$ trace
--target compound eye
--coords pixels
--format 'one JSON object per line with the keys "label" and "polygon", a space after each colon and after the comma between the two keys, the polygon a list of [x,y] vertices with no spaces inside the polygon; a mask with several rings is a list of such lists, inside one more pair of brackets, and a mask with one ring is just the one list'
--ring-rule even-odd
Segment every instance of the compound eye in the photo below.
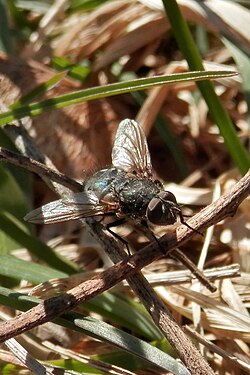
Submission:
{"label": "compound eye", "polygon": [[158,197],[164,201],[169,201],[174,203],[177,204],[177,202],[176,198],[174,194],[168,191],[164,191],[160,192],[157,196]]}
{"label": "compound eye", "polygon": [[179,211],[175,196],[171,193],[166,191],[162,191],[155,197],[149,202],[146,213],[147,218],[152,224],[159,225],[169,225],[175,223],[176,219],[176,207]]}
{"label": "compound eye", "polygon": [[161,220],[162,222],[163,210],[163,202],[157,197],[155,197],[149,202],[146,213],[147,219],[153,224],[160,225]]}

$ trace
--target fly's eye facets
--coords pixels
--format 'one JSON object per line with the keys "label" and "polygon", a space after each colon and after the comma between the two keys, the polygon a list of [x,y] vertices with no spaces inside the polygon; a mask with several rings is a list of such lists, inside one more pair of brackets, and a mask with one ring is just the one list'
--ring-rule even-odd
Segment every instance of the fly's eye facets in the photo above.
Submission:
{"label": "fly's eye facets", "polygon": [[165,201],[169,201],[176,204],[177,206],[177,203],[176,198],[174,194],[168,191],[163,191],[161,192],[156,196],[164,202]]}
{"label": "fly's eye facets", "polygon": [[152,224],[159,225],[167,225],[174,224],[176,220],[177,212],[179,211],[179,207],[176,200],[175,196],[170,192],[166,191],[162,191],[155,197],[150,201],[148,205],[146,214],[147,218]]}
{"label": "fly's eye facets", "polygon": [[163,209],[162,205],[162,201],[158,198],[153,198],[149,203],[147,209],[146,215],[148,220],[153,224],[159,224],[159,223],[162,219],[163,214],[162,209]]}

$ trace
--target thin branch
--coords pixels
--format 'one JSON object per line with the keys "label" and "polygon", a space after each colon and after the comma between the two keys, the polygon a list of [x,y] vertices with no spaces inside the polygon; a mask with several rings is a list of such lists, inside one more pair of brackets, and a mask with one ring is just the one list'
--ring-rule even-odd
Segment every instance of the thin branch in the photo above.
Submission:
{"label": "thin branch", "polygon": [[172,253],[172,257],[177,259],[178,260],[188,269],[193,273],[200,282],[201,283],[211,292],[215,292],[217,289],[210,281],[201,270],[199,270],[187,256],[183,253],[182,253],[180,249],[174,249]]}
{"label": "thin branch", "polygon": [[[30,292],[30,295],[44,300],[54,296],[57,292],[64,293],[70,289],[78,285],[87,279],[100,272],[100,271],[91,271],[74,274],[63,278],[64,284],[57,287],[57,281],[61,279],[57,278],[43,282],[34,287]],[[184,269],[176,271],[147,272],[143,274],[152,287],[161,286],[175,286],[181,284],[189,284],[196,279],[195,275],[188,269]],[[239,263],[229,265],[205,269],[204,274],[208,280],[215,281],[231,278],[237,278],[241,276]],[[130,288],[127,281],[123,280],[116,289],[120,291]]]}
{"label": "thin branch", "polygon": [[[57,170],[52,162],[48,157],[41,153],[41,152],[37,147],[32,138],[29,134],[25,128],[22,123],[24,120],[20,121],[17,121],[17,125],[15,124],[8,124],[3,127],[3,130],[12,141],[15,145],[22,155],[27,156],[32,159],[53,170],[56,172]],[[47,178],[41,170],[39,173],[40,176],[48,186],[52,190],[56,192],[59,196],[63,196],[69,194],[70,190],[74,190],[74,183],[72,183],[72,188],[66,188],[63,182],[57,182],[52,178]]]}
{"label": "thin branch", "polygon": [[[0,160],[6,161],[30,171],[35,173],[39,175],[44,178],[54,181],[66,187],[75,192],[81,191],[83,188],[83,186],[74,180],[73,180],[61,173],[48,167],[48,166],[35,160],[1,147],[0,148]],[[203,273],[199,270],[197,268],[192,261],[187,258],[179,249],[175,249],[173,255],[178,259],[189,269],[193,272],[201,283],[205,286],[213,293],[216,289],[206,278]]]}
{"label": "thin branch", "polygon": [[194,340],[196,340],[212,351],[231,363],[234,367],[237,367],[242,369],[248,373],[250,373],[250,364],[242,360],[236,356],[229,353],[224,350],[213,343],[197,332],[192,329],[188,326],[184,327],[185,332],[191,336]]}
{"label": "thin branch", "polygon": [[[151,286],[169,286],[181,284],[190,283],[195,280],[195,275],[191,271],[187,269],[175,271],[169,271],[153,273],[146,273],[145,277],[147,279]],[[222,280],[228,278],[233,279],[231,278],[236,278],[240,276],[240,265],[236,263],[237,264],[232,264],[225,266],[210,268],[204,270],[204,274],[212,283],[216,280]],[[128,283],[124,280],[122,284],[124,288],[128,287]],[[80,280],[80,274],[76,281],[75,286],[84,279]],[[69,277],[72,279],[72,276]],[[40,297],[40,295],[37,296]]]}
{"label": "thin branch", "polygon": [[[193,273],[200,282],[203,285],[211,292],[215,292],[217,288],[211,283],[209,279],[207,279],[203,272],[197,268],[197,266],[179,249],[177,248],[172,251],[171,257],[176,259],[180,261],[183,265]],[[158,240],[152,232],[147,228],[143,225],[139,223],[139,225],[137,222],[136,226],[140,231],[144,233],[144,234],[150,241],[154,241],[158,242]],[[185,221],[185,225],[188,226],[186,223]],[[192,229],[194,228],[189,228]]]}
{"label": "thin branch", "polygon": [[[45,301],[41,304],[11,321],[3,323],[0,327],[0,342],[53,319],[64,312],[73,308],[79,303],[95,296],[110,288],[125,278],[127,278],[130,285],[147,309],[155,322],[170,341],[184,363],[192,374],[213,374],[213,372],[199,352],[193,345],[173,319],[171,315],[152,288],[145,279],[138,271],[163,255],[158,246],[155,242],[140,251],[127,260],[127,255],[119,245],[115,239],[106,235],[103,226],[91,218],[86,220],[92,232],[101,243],[113,261],[119,263],[100,274],[72,289],[62,296]],[[201,231],[235,211],[238,205],[249,193],[249,176],[245,176],[242,180],[242,186],[238,182],[239,192],[233,190],[227,197],[224,204],[223,197],[219,202],[209,206],[189,221],[191,226]],[[192,237],[194,232],[181,224],[177,229],[173,227],[168,227],[168,233],[159,241],[166,250],[166,255]],[[7,132],[15,142],[16,146],[23,152],[34,158],[39,154],[31,138],[19,126],[4,126]],[[59,193],[65,194],[63,186]],[[50,163],[46,157],[45,164]]]}
{"label": "thin branch", "polygon": [[[127,277],[129,284],[132,280],[133,287],[136,281],[136,289],[141,278],[141,274],[135,275],[141,269],[163,255],[157,243],[152,243],[139,251],[127,259],[123,260],[96,276],[74,288],[73,288],[63,295],[45,301],[14,319],[3,323],[0,327],[0,340],[1,342],[51,320],[69,310],[73,309],[80,303],[88,300],[109,289]],[[151,293],[146,298],[142,296],[154,320],[161,323],[161,328],[178,352],[178,353],[192,374],[214,374],[198,351],[186,337],[183,332],[170,315],[166,314],[166,309],[163,303],[157,298],[152,298],[150,286],[145,284],[147,286],[146,293]],[[230,192],[224,195],[218,200],[205,208],[187,222],[196,230],[203,231],[211,225],[217,223],[228,216],[233,215],[239,205],[250,193],[250,172],[248,172],[233,188]],[[166,255],[170,253],[173,249],[182,245],[193,236],[193,231],[183,225],[177,227],[169,227],[168,233],[163,236],[159,241],[166,250]],[[106,248],[110,246],[110,241],[104,233],[102,228],[99,223],[93,223],[97,234]],[[191,361],[187,355],[191,355]]]}
{"label": "thin branch", "polygon": [[4,148],[0,147],[0,160],[11,163],[18,166],[35,173],[42,177],[45,177],[62,185],[75,192],[81,191],[83,188],[83,186],[74,180],[73,180],[61,173],[48,167],[48,166],[35,160]]}

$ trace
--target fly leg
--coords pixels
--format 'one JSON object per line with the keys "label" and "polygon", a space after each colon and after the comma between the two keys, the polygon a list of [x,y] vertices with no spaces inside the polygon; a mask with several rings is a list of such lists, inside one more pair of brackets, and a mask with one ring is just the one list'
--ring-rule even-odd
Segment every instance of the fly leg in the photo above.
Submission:
{"label": "fly leg", "polygon": [[164,255],[165,255],[165,251],[158,239],[153,232],[149,227],[147,221],[145,220],[141,220],[141,222],[139,226],[139,228],[150,241],[154,241],[158,244],[159,248]]}
{"label": "fly leg", "polygon": [[131,253],[128,244],[128,242],[116,233],[110,229],[113,227],[115,227],[124,224],[126,222],[125,219],[120,219],[113,222],[106,224],[106,228],[109,233],[114,237],[123,243],[127,250],[129,256],[131,256]]}
{"label": "fly leg", "polygon": [[203,234],[199,231],[189,225],[189,223],[188,225],[184,219],[185,218],[183,217],[187,215],[183,215],[180,210],[178,213],[180,220],[181,224],[185,225],[187,227],[203,237]]}
{"label": "fly leg", "polygon": [[177,247],[171,254],[173,258],[177,259],[179,261],[192,272],[192,273],[200,282],[203,285],[211,292],[215,292],[217,289],[214,284],[211,283],[209,279],[205,276],[203,272],[197,268],[195,264],[179,249]]}
{"label": "fly leg", "polygon": [[[200,282],[203,285],[210,291],[215,292],[217,288],[212,284],[209,280],[196,266],[180,249],[176,248],[171,252],[171,256],[176,259],[180,261],[184,266],[188,268],[191,272]],[[156,241],[159,246],[160,249],[165,256],[165,251],[158,239],[150,229],[148,226],[147,222],[143,220],[142,222],[141,220],[141,227],[145,229],[143,230],[142,230],[147,237],[151,240],[152,240],[152,238]],[[187,223],[180,221],[184,224],[186,224]],[[195,230],[194,229],[186,225],[191,229]],[[183,218],[182,216],[182,220],[184,221]]]}

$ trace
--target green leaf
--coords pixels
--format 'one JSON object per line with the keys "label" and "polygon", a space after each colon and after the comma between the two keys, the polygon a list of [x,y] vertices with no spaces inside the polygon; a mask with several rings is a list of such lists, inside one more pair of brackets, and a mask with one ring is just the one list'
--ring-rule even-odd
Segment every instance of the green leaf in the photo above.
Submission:
{"label": "green leaf", "polygon": [[19,186],[13,177],[11,173],[0,165],[0,211],[8,211],[17,217],[21,220],[27,211],[27,205],[22,192]]}
{"label": "green leaf", "polygon": [[69,11],[73,12],[78,11],[84,11],[86,12],[94,9],[108,1],[110,0],[71,0],[70,2],[70,6]]}
{"label": "green leaf", "polygon": [[[232,158],[242,174],[246,173],[250,166],[250,157],[238,138],[236,131],[228,114],[221,103],[215,92],[211,82],[205,81],[207,82],[196,82],[206,102],[213,119],[219,128],[220,132],[224,139],[225,144]],[[181,50],[189,65],[190,69],[195,70],[204,70],[201,57],[194,42],[190,31],[187,24],[180,11],[176,0],[169,1],[167,0],[162,0],[176,39]]]}
{"label": "green leaf", "polygon": [[238,46],[234,44],[230,41],[227,39],[223,37],[222,40],[230,51],[236,62],[242,78],[242,85],[244,92],[245,97],[248,107],[248,118],[250,124],[250,58],[249,54],[248,54]]}
{"label": "green leaf", "polygon": [[0,275],[5,276],[10,276],[16,280],[25,280],[35,285],[49,280],[55,278],[63,278],[69,276],[65,273],[46,266],[29,261],[25,261],[10,255],[4,255],[0,257],[1,262]]}
{"label": "green leaf", "polygon": [[10,107],[11,109],[15,109],[22,106],[23,105],[28,103],[35,99],[36,97],[41,95],[45,93],[54,87],[67,75],[67,70],[56,75],[47,81],[39,85],[34,89],[20,99],[14,102]]}
{"label": "green leaf", "polygon": [[[139,306],[133,304],[130,299],[124,301],[123,299],[116,295],[107,292],[84,303],[84,309],[97,313],[103,316],[107,319],[126,328],[135,332],[142,337],[145,337],[150,340],[162,340],[162,334],[156,326],[147,312]],[[0,257],[1,263],[0,272],[0,276],[10,276],[16,280],[25,280],[35,285],[57,278],[65,278],[65,285],[67,282],[67,274],[49,267],[31,262],[25,261],[10,255],[5,255]],[[58,290],[55,290],[55,294],[51,296],[58,295]],[[13,275],[13,268],[15,272]]]}
{"label": "green leaf", "polygon": [[[52,249],[37,238],[32,236],[28,233],[27,229],[22,222],[18,221],[14,216],[6,212],[0,212],[0,228],[11,238],[12,238],[23,247],[27,248],[31,253],[35,255],[40,259],[44,261],[48,264],[57,269],[65,272],[71,274],[79,270],[78,266],[56,253]],[[12,273],[10,270],[10,276]]]}
{"label": "green leaf", "polygon": [[[6,200],[10,202],[12,207],[14,205],[13,201],[22,193],[22,199],[24,200],[24,204],[26,208],[26,212],[32,208],[30,202],[32,194],[31,180],[31,176],[29,172],[17,166],[10,163],[6,162],[6,160],[1,160],[4,162],[2,167],[5,172],[3,173],[9,173],[8,177],[10,180],[7,184],[5,188],[8,192],[6,196],[2,190],[2,179],[0,176],[0,195],[4,196],[4,209],[9,210],[9,206],[6,205]],[[15,152],[18,152],[15,146],[11,140],[4,131],[3,128],[0,128],[0,146],[8,149]],[[12,184],[17,185],[20,191],[17,196],[15,192],[12,191]],[[14,211],[10,211],[15,215],[16,214]],[[1,203],[0,206],[1,209]]]}
{"label": "green leaf", "polygon": [[[186,368],[173,358],[167,354],[155,347],[140,339],[139,339],[108,324],[93,318],[87,317],[83,317],[79,314],[73,312],[65,314],[60,318],[56,318],[54,322],[81,333],[105,341],[146,361],[151,365],[155,365],[165,370],[170,371],[174,374],[183,375],[188,375],[189,373]],[[19,310],[25,311],[35,306],[39,302],[34,298],[23,295],[17,292],[13,293],[13,291],[6,288],[0,287],[0,304],[6,305]]]}
{"label": "green leaf", "polygon": [[90,317],[86,317],[83,319],[75,318],[73,323],[84,331],[90,332],[91,330],[91,335],[114,345],[122,349],[127,351],[132,354],[137,356],[142,359],[148,361],[151,365],[153,364],[165,370],[170,371],[174,374],[190,374],[182,365],[179,368],[178,362],[170,356],[157,348],[141,340],[106,323],[101,321],[97,321]]}
{"label": "green leaf", "polygon": [[129,300],[124,300],[118,296],[112,293],[105,293],[84,303],[84,307],[86,307],[91,311],[93,311],[107,318],[111,321],[115,322],[125,327],[134,332],[151,340],[160,340],[164,337],[161,332],[153,322],[151,318],[144,308],[141,310]]}
{"label": "green leaf", "polygon": [[10,30],[9,28],[7,14],[6,9],[6,5],[4,0],[0,0],[0,50],[6,53],[10,53],[12,48],[11,47],[11,41]]}
{"label": "green leaf", "polygon": [[91,69],[87,60],[86,61],[86,62],[80,65],[81,64],[73,64],[71,63],[66,59],[62,57],[53,57],[52,60],[52,65],[54,69],[59,70],[63,70],[67,69],[68,71],[68,76],[81,82],[84,82],[90,73]]}
{"label": "green leaf", "polygon": [[[22,219],[28,209],[26,200],[20,187],[12,175],[7,169],[0,165],[0,215],[2,211],[8,211],[18,219]],[[20,247],[15,237],[15,231],[12,232],[11,235],[6,235],[6,233],[0,225],[0,254],[5,254],[12,250]],[[23,230],[25,230],[26,225],[27,224],[23,225]]]}
{"label": "green leaf", "polygon": [[40,114],[50,109],[60,108],[74,104],[77,104],[83,102],[117,95],[139,90],[143,90],[151,88],[155,86],[166,84],[171,84],[181,82],[187,82],[197,80],[203,80],[220,78],[233,76],[238,73],[231,71],[209,71],[203,72],[197,71],[195,72],[189,72],[152,77],[129,81],[116,83],[103,86],[100,86],[74,92],[49,99],[44,100],[40,102],[22,106],[4,113],[0,114],[0,125],[3,125],[7,123],[24,117],[28,115],[32,116]]}

